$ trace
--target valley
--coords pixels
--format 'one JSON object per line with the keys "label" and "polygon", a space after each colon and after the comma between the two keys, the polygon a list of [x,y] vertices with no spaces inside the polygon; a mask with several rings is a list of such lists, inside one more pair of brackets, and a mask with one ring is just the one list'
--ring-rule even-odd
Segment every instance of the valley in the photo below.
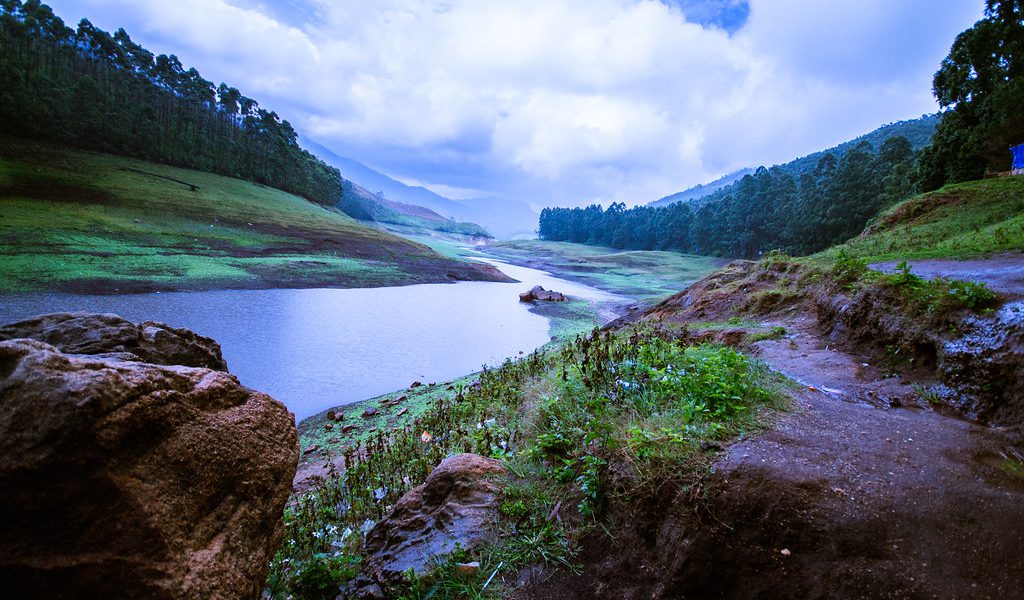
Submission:
{"label": "valley", "polygon": [[[926,11],[782,5],[760,0],[568,4],[551,0],[542,7],[466,3],[338,6],[301,0],[179,5],[142,0],[124,5],[3,0],[0,4],[0,506],[10,527],[0,528],[0,596],[263,600],[461,600],[754,598],[1011,598],[1024,589],[1024,199],[1024,121],[1014,112],[1024,96],[1024,2],[1013,0],[940,1]],[[203,78],[198,68],[260,94]]]}

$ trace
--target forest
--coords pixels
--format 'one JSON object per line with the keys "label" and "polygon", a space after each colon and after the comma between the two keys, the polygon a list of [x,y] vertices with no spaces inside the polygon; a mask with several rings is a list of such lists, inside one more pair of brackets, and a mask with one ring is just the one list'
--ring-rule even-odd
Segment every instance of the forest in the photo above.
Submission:
{"label": "forest", "polygon": [[773,249],[793,254],[811,253],[847,239],[861,230],[866,222],[882,209],[910,195],[914,188],[913,179],[915,154],[909,141],[900,135],[885,140],[877,151],[865,140],[838,157],[831,153],[823,154],[812,171],[795,176],[781,167],[761,168],[732,185],[724,188],[696,206],[683,201],[664,207],[639,206],[628,210],[623,203],[614,203],[606,210],[597,204],[581,208],[545,208],[540,214],[539,233],[541,239],[602,245],[622,249],[667,250],[716,256],[755,257]]}
{"label": "forest", "polygon": [[296,194],[319,204],[334,205],[342,195],[341,173],[300,147],[293,126],[228,84],[213,85],[194,68],[186,69],[175,55],[153,55],[120,28],[112,35],[97,28],[84,18],[74,31],[39,0],[0,0],[0,111],[0,134],[41,140],[245,179]]}

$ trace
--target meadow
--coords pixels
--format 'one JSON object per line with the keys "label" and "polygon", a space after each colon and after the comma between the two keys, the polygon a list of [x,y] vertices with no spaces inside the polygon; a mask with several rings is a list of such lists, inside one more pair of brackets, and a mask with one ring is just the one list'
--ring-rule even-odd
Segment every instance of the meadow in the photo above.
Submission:
{"label": "meadow", "polygon": [[362,225],[335,209],[321,206],[285,192],[243,180],[125,158],[0,137],[0,290],[11,292],[50,290],[112,293],[169,289],[198,289],[272,287],[366,287],[448,280],[449,271],[459,278],[480,278],[479,267],[438,255],[427,247]]}

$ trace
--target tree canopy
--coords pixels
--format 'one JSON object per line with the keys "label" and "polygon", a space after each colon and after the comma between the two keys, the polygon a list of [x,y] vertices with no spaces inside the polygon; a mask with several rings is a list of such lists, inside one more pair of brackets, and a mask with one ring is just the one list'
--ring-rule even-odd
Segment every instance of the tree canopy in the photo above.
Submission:
{"label": "tree canopy", "polygon": [[885,140],[877,152],[864,140],[840,156],[829,153],[821,155],[813,171],[794,175],[779,167],[761,168],[695,206],[682,202],[663,207],[641,206],[627,210],[623,203],[613,203],[606,211],[597,205],[580,208],[545,208],[540,215],[539,234],[542,239],[602,245],[622,249],[667,250],[733,257],[755,257],[774,248],[793,254],[810,253],[848,239],[861,231],[867,222],[881,210],[910,195],[914,189],[911,180],[915,156],[909,141],[900,135]]}
{"label": "tree canopy", "polygon": [[1007,171],[1010,163],[1009,147],[1024,142],[1024,0],[986,0],[984,18],[969,29],[958,35],[949,53],[934,76],[933,92],[940,105],[945,110],[931,147],[922,155],[919,172],[920,186],[926,190],[936,189],[944,184],[982,178],[987,171]]}
{"label": "tree canopy", "polygon": [[122,28],[111,35],[83,19],[73,31],[40,0],[0,0],[0,133],[43,140],[247,179],[293,193],[322,204],[333,205],[342,197],[341,173],[301,148],[292,125],[227,84],[214,85],[193,68],[186,68],[175,55],[155,55],[133,41]]}

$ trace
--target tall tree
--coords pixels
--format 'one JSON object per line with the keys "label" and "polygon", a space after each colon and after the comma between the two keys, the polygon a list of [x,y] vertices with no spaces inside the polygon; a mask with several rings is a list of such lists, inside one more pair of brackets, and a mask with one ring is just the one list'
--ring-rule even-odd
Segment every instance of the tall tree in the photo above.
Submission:
{"label": "tall tree", "polygon": [[945,111],[930,148],[926,149],[921,159],[918,177],[921,187],[927,191],[948,183],[981,178],[987,170],[1006,171],[1010,163],[1008,146],[1024,142],[1024,44],[1024,0],[986,0],[984,18],[969,29],[958,35],[948,55],[943,61],[933,80],[933,93]]}

